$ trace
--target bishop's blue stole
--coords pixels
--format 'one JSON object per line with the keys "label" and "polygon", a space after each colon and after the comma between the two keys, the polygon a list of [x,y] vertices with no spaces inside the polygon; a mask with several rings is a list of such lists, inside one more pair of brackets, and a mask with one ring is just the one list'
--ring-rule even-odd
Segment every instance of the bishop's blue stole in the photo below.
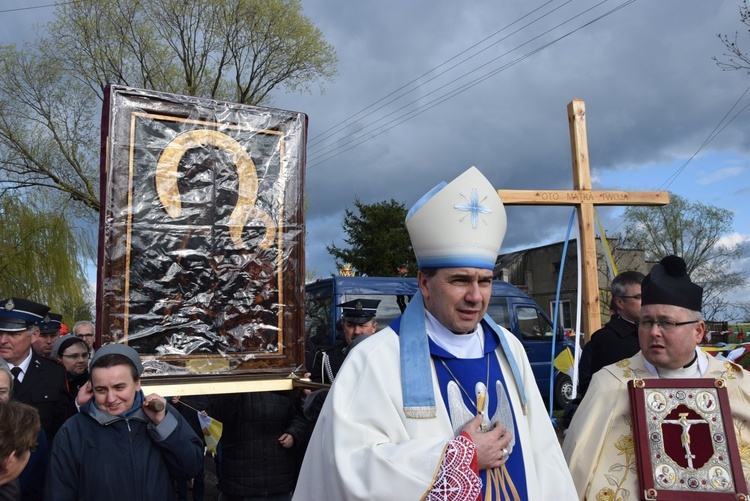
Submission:
{"label": "bishop's blue stole", "polygon": [[[484,349],[486,354],[481,358],[469,359],[459,359],[447,352],[428,338],[430,354],[433,366],[437,375],[444,405],[450,414],[447,391],[448,383],[456,378],[458,384],[467,391],[461,393],[467,409],[474,411],[476,400],[470,400],[468,395],[475,399],[474,389],[477,382],[485,383],[489,380],[487,396],[489,400],[488,415],[493,418],[497,409],[498,399],[496,382],[500,382],[507,402],[511,402],[506,380],[503,375],[497,358],[494,354],[500,344],[499,335],[484,320],[482,324],[485,335]],[[513,435],[516,439],[512,452],[504,467],[479,471],[483,484],[483,500],[524,500],[528,498],[521,440],[519,438],[516,414],[511,406],[513,417]],[[397,318],[390,326],[399,335],[401,318]],[[448,372],[439,359],[443,359],[453,375]],[[487,376],[487,364],[489,354],[489,379]],[[423,336],[428,337],[426,331]]]}

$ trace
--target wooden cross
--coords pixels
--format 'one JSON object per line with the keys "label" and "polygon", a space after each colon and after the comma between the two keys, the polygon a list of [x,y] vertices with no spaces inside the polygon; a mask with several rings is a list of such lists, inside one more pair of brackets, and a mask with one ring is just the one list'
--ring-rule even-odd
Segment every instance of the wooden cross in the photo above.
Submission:
{"label": "wooden cross", "polygon": [[585,119],[585,106],[583,100],[575,99],[567,106],[570,131],[574,185],[574,190],[496,190],[505,205],[560,205],[575,206],[578,212],[579,228],[583,262],[582,273],[583,328],[586,342],[593,333],[601,328],[597,259],[595,243],[594,205],[665,205],[669,203],[669,195],[667,191],[634,192],[622,191],[592,191]]}

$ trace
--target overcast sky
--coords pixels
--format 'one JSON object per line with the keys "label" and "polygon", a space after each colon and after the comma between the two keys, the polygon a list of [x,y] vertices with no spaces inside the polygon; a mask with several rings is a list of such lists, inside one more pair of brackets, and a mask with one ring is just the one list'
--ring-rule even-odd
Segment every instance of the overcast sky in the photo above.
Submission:
{"label": "overcast sky", "polygon": [[[723,72],[711,58],[725,52],[717,34],[739,34],[739,42],[750,51],[750,37],[739,19],[740,0],[576,1],[488,0],[461,2],[442,0],[302,0],[305,12],[339,53],[339,74],[322,94],[303,95],[275,94],[274,106],[309,114],[309,133],[307,174],[307,267],[323,277],[335,272],[333,260],[324,249],[327,243],[341,244],[343,209],[352,208],[355,196],[367,204],[392,198],[409,206],[440,181],[449,181],[471,165],[477,166],[499,189],[572,189],[572,176],[566,105],[574,98],[585,100],[593,189],[649,190],[668,189],[688,199],[729,209],[735,213],[733,241],[750,241],[750,114],[750,75],[745,71]],[[570,208],[509,207],[504,252],[563,240],[570,215]],[[0,0],[0,44],[34,38],[33,23],[51,17],[53,8],[7,12],[19,4],[14,0]],[[601,208],[598,212],[608,233],[620,231],[622,208]],[[741,265],[750,271],[750,257]]]}
{"label": "overcast sky", "polygon": [[[572,189],[572,174],[566,105],[574,98],[585,100],[593,189],[656,190],[665,188],[689,199],[726,208],[736,213],[733,240],[750,240],[750,109],[734,116],[750,104],[748,72],[723,72],[712,59],[725,51],[716,34],[740,32],[740,39],[750,51],[750,37],[739,20],[739,0],[715,1],[698,0],[533,2],[527,1],[392,1],[364,2],[317,0],[303,2],[305,11],[339,52],[339,76],[323,95],[302,96],[276,95],[276,106],[306,112],[310,120],[307,175],[308,213],[308,266],[324,276],[336,270],[324,245],[341,242],[342,211],[357,197],[367,204],[393,198],[409,206],[441,180],[449,180],[474,164],[500,189]],[[508,207],[509,223],[503,250],[514,250],[563,240],[570,215],[570,208]],[[621,231],[622,208],[599,209],[607,233]],[[725,129],[701,149],[717,127]]]}

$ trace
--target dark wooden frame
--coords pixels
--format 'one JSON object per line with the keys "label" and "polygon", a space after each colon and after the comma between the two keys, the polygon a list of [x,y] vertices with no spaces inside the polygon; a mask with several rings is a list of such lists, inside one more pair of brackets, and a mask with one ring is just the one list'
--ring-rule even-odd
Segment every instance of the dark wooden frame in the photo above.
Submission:
{"label": "dark wooden frame", "polygon": [[[272,241],[269,261],[276,265],[273,286],[276,324],[270,332],[277,332],[275,351],[240,351],[228,353],[163,354],[143,353],[145,384],[170,384],[264,380],[287,377],[291,372],[299,372],[304,358],[304,172],[307,117],[302,113],[257,107],[119,86],[109,86],[105,95],[102,120],[101,189],[101,208],[97,300],[97,343],[113,342],[129,343],[128,323],[130,258],[131,224],[133,185],[140,181],[133,178],[135,151],[145,145],[131,144],[136,122],[143,117],[177,123],[186,130],[237,130],[250,136],[261,133],[278,138],[278,178],[283,180],[272,195],[282,209],[275,213],[276,235]],[[110,251],[117,246],[127,251],[116,253]]]}
{"label": "dark wooden frame", "polygon": [[[628,382],[639,489],[639,499],[664,501],[683,500],[709,501],[747,499],[747,488],[743,474],[725,381],[720,379],[638,379]],[[673,462],[665,450],[664,436],[650,437],[656,432],[649,430],[649,422],[662,424],[664,417],[683,405],[703,418],[708,426],[713,452],[711,458],[721,459],[720,466],[729,465],[723,469],[733,477],[734,489],[728,491],[710,490],[710,483],[700,480],[710,476],[710,470],[718,465],[706,463],[684,482],[679,473],[689,475],[691,470],[676,465],[677,475],[674,482],[683,485],[693,482],[706,486],[702,490],[687,488],[673,489],[665,488],[654,480],[655,463],[651,460],[655,457],[667,464]],[[650,396],[655,400],[652,389],[666,396],[664,410],[656,411],[646,401]],[[715,404],[711,404],[712,412],[707,412],[700,408],[696,398],[704,393],[716,396]],[[726,450],[726,455],[717,455],[717,443],[720,451]]]}

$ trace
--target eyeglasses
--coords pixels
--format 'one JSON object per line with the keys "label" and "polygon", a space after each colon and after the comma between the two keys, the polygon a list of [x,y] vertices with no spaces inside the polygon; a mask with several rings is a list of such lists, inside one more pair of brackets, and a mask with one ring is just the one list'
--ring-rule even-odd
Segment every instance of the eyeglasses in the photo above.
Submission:
{"label": "eyeglasses", "polygon": [[636,326],[639,328],[643,328],[648,331],[652,329],[654,325],[657,325],[661,332],[666,333],[673,331],[676,327],[690,324],[694,324],[699,322],[698,320],[679,322],[664,321],[644,320],[642,321],[636,321]]}
{"label": "eyeglasses", "polygon": [[640,295],[631,295],[633,296],[624,295],[618,296],[618,297],[626,299],[634,299],[638,301],[641,301],[642,299],[642,295],[638,294]]}
{"label": "eyeglasses", "polygon": [[81,359],[86,360],[90,357],[90,353],[86,352],[85,353],[64,355],[61,356],[70,360],[74,360]]}
{"label": "eyeglasses", "polygon": [[92,333],[90,334],[76,334],[75,336],[79,338],[90,338],[94,337],[94,334]]}

